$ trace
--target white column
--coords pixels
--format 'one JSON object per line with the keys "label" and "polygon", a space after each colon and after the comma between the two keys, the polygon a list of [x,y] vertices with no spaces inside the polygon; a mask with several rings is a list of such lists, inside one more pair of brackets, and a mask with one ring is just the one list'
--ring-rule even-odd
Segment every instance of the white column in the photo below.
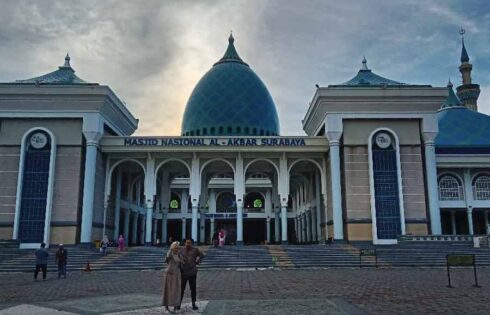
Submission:
{"label": "white column", "polygon": [[[216,212],[216,193],[214,189],[210,189],[209,200],[208,198],[209,212],[211,214],[215,214]],[[212,216],[210,219],[210,239],[211,241],[215,232],[215,220]]]}
{"label": "white column", "polygon": [[138,216],[138,212],[134,212],[133,214],[132,229],[132,235],[131,242],[133,245],[137,245],[137,232]]}
{"label": "white column", "polygon": [[465,168],[464,173],[464,181],[465,197],[467,212],[468,230],[470,235],[474,235],[473,224],[473,219],[472,215],[473,209],[473,192],[471,178],[470,170]]}
{"label": "white column", "polygon": [[146,221],[146,215],[141,215],[141,227],[140,232],[139,245],[145,245],[145,233],[146,229],[145,225]]}
{"label": "white column", "polygon": [[295,234],[296,238],[296,242],[299,242],[298,229],[298,224],[297,213],[294,219]]}
{"label": "white column", "polygon": [[191,230],[191,236],[193,240],[197,242],[198,240],[198,204],[193,202],[192,207],[192,211]]}
{"label": "white column", "polygon": [[269,189],[267,189],[265,196],[265,203],[264,208],[266,216],[269,216],[270,218],[272,211],[272,205],[271,190]]}
{"label": "white column", "polygon": [[319,243],[323,243],[324,241],[322,236],[321,227],[321,210],[322,212],[321,205],[322,207],[321,198],[321,185],[320,174],[317,170],[315,173],[315,191],[316,217],[315,225],[316,233],[316,239]]}
{"label": "white column", "polygon": [[298,235],[299,243],[303,243],[304,239],[303,238],[303,225],[302,218],[301,214],[299,214],[298,219]]}
{"label": "white column", "polygon": [[146,228],[145,233],[146,231],[145,240],[145,245],[148,246],[152,245],[152,241],[153,213],[153,200],[148,199],[148,196],[145,204],[146,208]]}
{"label": "white column", "polygon": [[280,216],[278,211],[276,211],[274,212],[275,216],[274,222],[275,224],[275,235],[274,239],[276,243],[279,243],[280,241]]}
{"label": "white column", "polygon": [[200,215],[200,221],[199,219],[200,225],[199,242],[200,243],[204,244],[205,242],[205,214],[201,212]]}
{"label": "white column", "polygon": [[125,209],[124,214],[124,230],[123,234],[125,242],[125,245],[128,246],[129,242],[129,232],[130,214],[131,213],[130,209]]}
{"label": "white column", "polygon": [[311,210],[310,212],[309,210],[305,212],[306,225],[307,229],[306,231],[307,235],[307,242],[311,242],[312,240],[312,230],[311,219],[310,214],[311,216]]}
{"label": "white column", "polygon": [[237,245],[242,245],[243,243],[243,203],[237,203]]}
{"label": "white column", "polygon": [[286,244],[288,243],[288,237],[287,218],[287,196],[281,196],[281,243]]}
{"label": "white column", "polygon": [[316,242],[318,241],[317,226],[316,209],[314,212],[312,209],[311,214],[311,235],[311,240],[312,242]]}
{"label": "white column", "polygon": [[83,195],[82,215],[81,230],[81,237],[80,242],[83,244],[90,244],[92,240],[93,208],[94,204],[94,190],[95,186],[96,164],[98,142],[102,135],[102,133],[94,132],[83,132],[86,139],[86,149],[84,178]]}
{"label": "white column", "polygon": [[161,242],[164,246],[167,242],[167,238],[168,233],[167,224],[168,221],[167,216],[167,212],[164,211],[162,214],[161,231]]}
{"label": "white column", "polygon": [[155,160],[149,153],[146,162],[145,184],[144,187],[145,202],[146,214],[146,226],[145,245],[149,247],[152,243],[153,216],[154,206],[154,201],[156,193],[155,165]]}
{"label": "white column", "polygon": [[267,244],[270,244],[271,240],[271,226],[270,217],[267,217],[266,220],[266,238]]}
{"label": "white column", "polygon": [[468,208],[467,211],[467,215],[468,225],[469,233],[470,235],[474,235],[473,222],[473,218],[472,216],[473,210],[472,208]]}
{"label": "white column", "polygon": [[330,159],[332,199],[333,213],[334,238],[338,240],[343,240],[343,229],[342,206],[341,184],[340,180],[341,176],[340,169],[340,150],[339,141],[330,140]]}
{"label": "white column", "polygon": [[156,244],[157,236],[157,223],[158,223],[157,219],[153,219],[152,236],[152,243],[155,244]]}
{"label": "white column", "polygon": [[211,241],[215,232],[215,220],[216,219],[212,218],[210,220],[210,239]]}
{"label": "white column", "polygon": [[245,193],[245,185],[244,170],[243,159],[240,152],[236,158],[235,166],[234,187],[234,192],[236,197],[237,213],[236,217],[237,233],[237,240],[236,238],[237,245],[243,245],[243,200]]}
{"label": "white column", "polygon": [[303,239],[303,243],[305,243],[309,240],[306,237],[306,214],[303,212],[301,215],[301,227],[302,225],[301,234],[301,238]]}
{"label": "white column", "polygon": [[455,211],[450,211],[451,219],[451,231],[453,235],[456,235],[457,233],[456,225],[456,221],[455,217],[456,213]]}
{"label": "white column", "polygon": [[490,229],[489,214],[489,210],[485,210],[484,214],[485,230],[487,235],[490,235]]}
{"label": "white column", "polygon": [[433,235],[438,235],[442,234],[441,222],[441,218],[439,205],[437,174],[436,158],[435,149],[435,145],[434,140],[430,138],[424,134],[425,139],[425,154],[426,164],[426,175],[427,187],[429,203],[429,208],[431,227],[431,231]]}
{"label": "white column", "polygon": [[120,219],[120,211],[121,207],[120,206],[121,192],[122,176],[122,172],[120,167],[118,167],[116,182],[115,203],[115,207],[114,228],[114,234],[113,239],[117,241],[119,237],[120,231],[120,225],[119,227]]}
{"label": "white column", "polygon": [[187,237],[186,228],[186,218],[184,218],[186,217],[182,218],[182,241]]}
{"label": "white column", "polygon": [[181,193],[181,213],[183,214],[187,214],[188,212],[188,194],[187,189],[183,189]]}

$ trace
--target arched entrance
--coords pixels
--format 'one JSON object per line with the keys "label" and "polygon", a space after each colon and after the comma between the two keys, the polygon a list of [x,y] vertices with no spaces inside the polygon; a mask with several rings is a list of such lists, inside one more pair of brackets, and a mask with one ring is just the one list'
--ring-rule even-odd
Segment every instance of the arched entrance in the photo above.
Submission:
{"label": "arched entrance", "polygon": [[225,242],[228,246],[236,244],[237,234],[236,214],[237,212],[236,197],[234,193],[234,176],[235,170],[233,164],[229,161],[225,159],[214,159],[205,162],[201,169],[201,184],[202,190],[199,207],[201,212],[200,232],[199,235],[201,242],[211,243],[213,236],[220,230],[224,230],[226,237]]}

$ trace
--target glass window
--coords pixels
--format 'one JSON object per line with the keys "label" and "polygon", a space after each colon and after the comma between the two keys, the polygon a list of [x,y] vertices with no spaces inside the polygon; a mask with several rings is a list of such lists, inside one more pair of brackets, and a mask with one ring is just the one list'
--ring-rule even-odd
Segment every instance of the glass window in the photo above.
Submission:
{"label": "glass window", "polygon": [[490,176],[488,175],[479,175],[474,182],[473,188],[474,194],[475,199],[480,200],[490,200]]}
{"label": "glass window", "polygon": [[440,178],[439,183],[439,200],[444,201],[452,201],[463,200],[463,187],[455,177],[451,175],[445,175]]}

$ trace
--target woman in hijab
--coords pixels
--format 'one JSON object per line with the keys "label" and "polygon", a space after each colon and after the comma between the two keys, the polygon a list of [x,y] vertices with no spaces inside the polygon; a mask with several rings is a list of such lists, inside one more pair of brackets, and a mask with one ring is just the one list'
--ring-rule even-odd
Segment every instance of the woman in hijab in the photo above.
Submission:
{"label": "woman in hijab", "polygon": [[174,306],[174,311],[177,310],[180,305],[181,301],[181,273],[180,269],[182,262],[182,258],[179,254],[180,247],[180,243],[176,241],[171,244],[166,256],[165,261],[168,265],[165,274],[165,280],[163,296],[163,303],[162,303],[166,310],[170,312],[169,306]]}

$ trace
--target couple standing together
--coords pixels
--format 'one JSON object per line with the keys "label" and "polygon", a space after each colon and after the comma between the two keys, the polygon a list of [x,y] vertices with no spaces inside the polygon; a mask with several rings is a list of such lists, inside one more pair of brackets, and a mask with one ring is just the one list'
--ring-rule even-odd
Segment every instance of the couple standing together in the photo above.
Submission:
{"label": "couple standing together", "polygon": [[184,294],[187,282],[188,282],[191,290],[192,307],[193,311],[198,309],[196,302],[196,291],[197,265],[201,262],[204,257],[203,253],[197,248],[193,246],[193,240],[189,238],[185,240],[185,245],[182,249],[178,241],[172,243],[165,259],[168,266],[165,272],[165,280],[163,298],[163,304],[168,312],[170,311],[168,307],[173,306],[175,310],[179,310]]}

